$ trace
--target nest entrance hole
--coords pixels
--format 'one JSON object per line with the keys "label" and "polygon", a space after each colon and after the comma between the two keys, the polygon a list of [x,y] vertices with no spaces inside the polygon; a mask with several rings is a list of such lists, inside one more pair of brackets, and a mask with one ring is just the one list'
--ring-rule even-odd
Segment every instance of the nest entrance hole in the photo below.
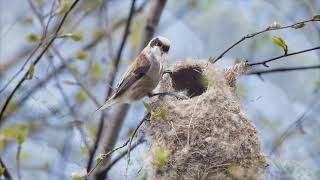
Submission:
{"label": "nest entrance hole", "polygon": [[186,91],[187,95],[188,96],[192,98],[193,97],[201,95],[203,93],[207,90],[207,85],[205,79],[202,72],[202,68],[198,66],[185,66],[187,67],[182,67],[177,70],[174,71],[171,76],[172,80],[172,85],[175,90],[180,91]]}

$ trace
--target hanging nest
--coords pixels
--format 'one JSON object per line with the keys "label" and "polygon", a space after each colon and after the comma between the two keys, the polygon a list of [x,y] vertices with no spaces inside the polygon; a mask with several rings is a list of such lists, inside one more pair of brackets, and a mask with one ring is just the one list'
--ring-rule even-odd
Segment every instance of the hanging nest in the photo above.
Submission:
{"label": "hanging nest", "polygon": [[244,110],[241,108],[240,101],[235,92],[235,86],[236,78],[247,71],[249,65],[241,63],[232,68],[223,70],[218,70],[211,64],[199,60],[195,61],[184,62],[174,65],[172,75],[165,74],[160,86],[160,92],[183,92],[190,99],[178,99],[172,96],[154,97],[152,103],[152,110],[149,117],[150,121],[147,122],[145,129],[150,139],[150,161],[154,171],[152,179],[245,179],[252,178],[259,179],[263,177],[264,168],[266,164],[261,151],[261,144],[259,134],[248,118]]}

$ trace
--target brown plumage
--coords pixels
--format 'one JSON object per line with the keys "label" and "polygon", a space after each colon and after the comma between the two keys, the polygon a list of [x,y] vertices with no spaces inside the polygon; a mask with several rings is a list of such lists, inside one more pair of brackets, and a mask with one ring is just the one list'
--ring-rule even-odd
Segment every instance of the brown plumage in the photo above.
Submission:
{"label": "brown plumage", "polygon": [[123,78],[117,87],[114,94],[110,97],[104,105],[100,107],[97,111],[108,108],[114,104],[121,103],[129,103],[133,101],[136,101],[152,93],[152,92],[158,84],[160,80],[163,71],[162,64],[165,59],[165,55],[168,53],[170,46],[170,41],[163,37],[157,37],[152,39],[149,43],[133,62],[124,75]]}

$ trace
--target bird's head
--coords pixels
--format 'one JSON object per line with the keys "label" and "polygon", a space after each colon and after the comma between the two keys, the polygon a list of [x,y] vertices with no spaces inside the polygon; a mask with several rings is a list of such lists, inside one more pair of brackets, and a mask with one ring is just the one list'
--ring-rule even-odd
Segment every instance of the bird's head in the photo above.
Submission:
{"label": "bird's head", "polygon": [[149,42],[148,47],[149,47],[151,51],[157,54],[159,53],[160,56],[167,54],[168,54],[170,47],[170,42],[167,38],[159,36],[158,36],[154,38]]}

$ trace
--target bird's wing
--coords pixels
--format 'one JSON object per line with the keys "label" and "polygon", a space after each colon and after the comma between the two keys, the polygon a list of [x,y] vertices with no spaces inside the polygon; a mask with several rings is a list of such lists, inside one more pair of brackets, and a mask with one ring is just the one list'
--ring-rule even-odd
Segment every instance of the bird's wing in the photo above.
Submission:
{"label": "bird's wing", "polygon": [[151,65],[151,62],[147,59],[145,55],[141,53],[134,61],[125,74],[124,77],[116,89],[114,96],[114,98],[120,95],[128,89],[133,84],[143,76],[147,73]]}

